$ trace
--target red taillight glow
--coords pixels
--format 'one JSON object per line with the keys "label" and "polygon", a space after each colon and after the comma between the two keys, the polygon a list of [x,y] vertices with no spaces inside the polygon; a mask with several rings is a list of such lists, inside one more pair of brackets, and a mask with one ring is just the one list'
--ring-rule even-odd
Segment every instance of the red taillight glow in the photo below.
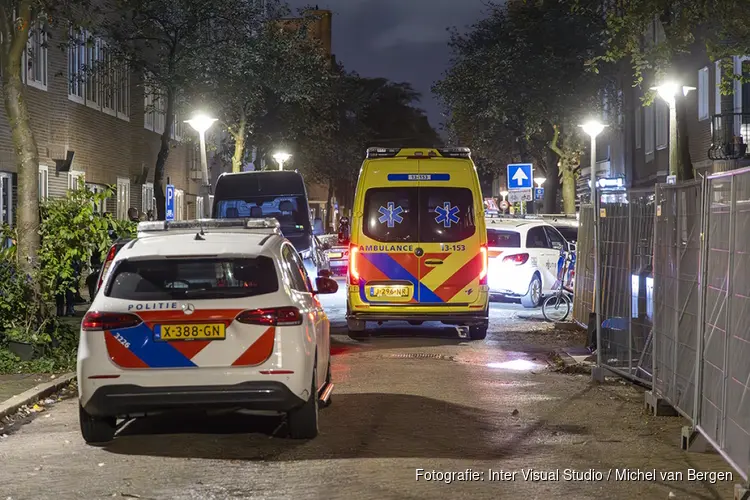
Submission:
{"label": "red taillight glow", "polygon": [[87,313],[83,319],[81,326],[82,331],[97,331],[130,328],[135,327],[143,322],[138,316],[131,314],[125,313],[103,312],[93,311]]}
{"label": "red taillight glow", "polygon": [[290,326],[302,324],[302,317],[299,309],[292,307],[284,307],[280,308],[273,308],[250,310],[244,311],[237,316],[235,320],[241,323],[251,325],[274,326]]}
{"label": "red taillight glow", "polygon": [[528,261],[529,255],[528,253],[522,253],[520,254],[510,255],[503,258],[503,263],[512,263],[518,265],[523,265]]}
{"label": "red taillight glow", "polygon": [[480,247],[481,259],[481,266],[482,264],[481,270],[479,276],[480,281],[480,285],[487,285],[488,263],[488,248],[485,246]]}
{"label": "red taillight glow", "polygon": [[360,277],[357,267],[356,259],[358,252],[358,247],[352,245],[349,250],[349,269],[350,285],[359,285],[359,281]]}
{"label": "red taillight glow", "polygon": [[105,259],[99,279],[97,289],[98,290],[101,286],[103,282],[103,278],[105,277],[106,273],[115,257],[117,252],[116,246],[114,244],[109,250]]}

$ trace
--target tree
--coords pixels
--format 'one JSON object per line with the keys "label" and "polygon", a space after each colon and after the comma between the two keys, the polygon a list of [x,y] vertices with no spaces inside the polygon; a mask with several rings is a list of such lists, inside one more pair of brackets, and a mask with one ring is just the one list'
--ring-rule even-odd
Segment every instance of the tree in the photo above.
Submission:
{"label": "tree", "polygon": [[244,32],[262,27],[264,17],[254,3],[243,0],[216,0],[209,2],[202,0],[120,0],[116,11],[109,12],[101,22],[101,30],[112,43],[116,55],[142,76],[141,87],[163,105],[164,129],[161,135],[161,146],[155,162],[154,185],[158,220],[164,220],[166,211],[164,185],[165,166],[170,152],[175,115],[178,108],[187,106],[189,97],[186,91],[194,85],[196,62],[213,60],[215,54],[228,54],[237,31]]}
{"label": "tree", "polygon": [[615,82],[609,72],[589,73],[584,63],[600,50],[601,35],[597,27],[604,22],[597,9],[572,9],[572,1],[535,0],[509,2],[505,5],[492,5],[489,16],[475,24],[467,34],[453,33],[450,44],[454,54],[452,66],[441,81],[433,89],[449,109],[451,117],[450,127],[456,130],[458,136],[467,138],[485,155],[498,158],[512,156],[524,161],[533,161],[542,174],[546,174],[545,212],[556,211],[557,190],[561,178],[563,184],[565,213],[575,212],[575,188],[583,139],[577,127],[586,117],[601,110],[603,100],[612,96]]}
{"label": "tree", "polygon": [[[735,73],[732,56],[750,53],[750,12],[746,3],[733,0],[631,0],[627,2],[616,0],[579,0],[574,9],[599,9],[606,23],[599,27],[606,51],[589,59],[588,63],[592,71],[597,71],[602,63],[625,62],[629,67],[634,86],[640,86],[648,79],[650,83],[661,83],[667,79],[681,80],[695,49],[704,49],[711,61],[722,61],[722,94],[731,95],[734,80],[749,81],[747,75]],[[692,179],[694,175],[688,144],[685,96],[679,93],[675,99],[678,136],[677,140],[678,160],[676,165],[670,161],[671,175],[677,175],[680,180]],[[647,90],[643,100],[647,106],[654,100],[655,93]]]}
{"label": "tree", "polygon": [[10,125],[13,147],[16,155],[18,175],[18,203],[16,224],[18,228],[17,257],[21,266],[31,269],[36,262],[40,243],[39,232],[39,213],[38,176],[39,158],[37,144],[31,125],[22,73],[22,61],[29,48],[29,36],[36,37],[45,47],[50,44],[50,27],[74,21],[75,14],[89,10],[88,2],[81,0],[0,0],[0,60],[2,64],[2,93],[5,110]]}
{"label": "tree", "polygon": [[285,141],[293,140],[299,131],[299,124],[308,122],[300,114],[310,113],[321,100],[330,83],[330,61],[318,43],[310,39],[303,30],[290,31],[279,26],[271,16],[264,27],[247,26],[237,30],[222,51],[214,51],[208,59],[196,61],[196,73],[204,75],[196,92],[202,102],[207,102],[232,138],[234,145],[232,164],[233,171],[239,172],[245,157],[248,141],[262,142],[263,136],[274,135],[275,130],[286,130]]}

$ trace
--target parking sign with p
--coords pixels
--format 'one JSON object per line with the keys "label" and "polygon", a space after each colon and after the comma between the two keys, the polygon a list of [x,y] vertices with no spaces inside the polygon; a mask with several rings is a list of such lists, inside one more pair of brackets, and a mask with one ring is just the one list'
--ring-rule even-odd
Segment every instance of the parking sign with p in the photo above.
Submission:
{"label": "parking sign with p", "polygon": [[165,220],[174,220],[175,216],[174,210],[175,194],[175,190],[173,185],[169,184],[166,187],[165,197],[166,199],[166,215]]}

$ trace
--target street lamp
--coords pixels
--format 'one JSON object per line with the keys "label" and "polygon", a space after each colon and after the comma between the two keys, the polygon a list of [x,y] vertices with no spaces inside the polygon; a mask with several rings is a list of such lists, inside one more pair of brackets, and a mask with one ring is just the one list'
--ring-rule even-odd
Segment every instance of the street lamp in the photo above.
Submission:
{"label": "street lamp", "polygon": [[683,96],[687,96],[690,91],[695,89],[695,87],[685,86],[681,86],[677,83],[673,81],[668,81],[650,89],[657,91],[658,95],[668,104],[669,110],[669,142],[670,146],[669,163],[669,173],[672,177],[677,175],[678,165],[677,134],[676,111],[676,98],[681,91]]}
{"label": "street lamp", "polygon": [[593,215],[593,234],[594,256],[593,268],[594,274],[594,311],[596,318],[596,337],[597,345],[596,349],[597,363],[596,369],[592,371],[592,378],[603,383],[604,375],[601,366],[601,353],[602,349],[601,336],[601,287],[599,282],[601,273],[598,267],[601,263],[599,247],[599,206],[597,194],[597,185],[595,172],[596,168],[596,138],[604,129],[606,125],[596,120],[592,120],[581,125],[582,130],[591,137],[590,166],[590,179],[591,199]]}
{"label": "street lamp", "polygon": [[206,144],[205,136],[206,132],[218,119],[208,117],[207,115],[200,113],[195,113],[192,119],[184,121],[199,133],[202,174],[203,180],[202,192],[203,204],[201,218],[208,218],[206,214],[210,214],[210,184],[208,176],[208,170]]}
{"label": "street lamp", "polygon": [[274,160],[279,164],[279,170],[283,170],[283,165],[290,159],[292,155],[288,153],[284,152],[278,152],[273,155]]}

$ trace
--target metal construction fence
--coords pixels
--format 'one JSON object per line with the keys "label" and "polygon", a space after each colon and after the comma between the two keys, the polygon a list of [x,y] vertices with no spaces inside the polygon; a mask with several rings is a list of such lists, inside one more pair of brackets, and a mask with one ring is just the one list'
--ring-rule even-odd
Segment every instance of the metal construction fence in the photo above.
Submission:
{"label": "metal construction fence", "polygon": [[649,399],[665,401],[690,421],[694,433],[705,438],[747,482],[750,468],[750,282],[750,172],[750,168],[714,174],[701,180],[674,185],[662,184],[652,190],[600,191],[596,211],[589,205],[581,208],[573,319],[582,324],[588,324],[594,301],[594,215],[598,214],[601,309],[600,368],[651,387]]}

